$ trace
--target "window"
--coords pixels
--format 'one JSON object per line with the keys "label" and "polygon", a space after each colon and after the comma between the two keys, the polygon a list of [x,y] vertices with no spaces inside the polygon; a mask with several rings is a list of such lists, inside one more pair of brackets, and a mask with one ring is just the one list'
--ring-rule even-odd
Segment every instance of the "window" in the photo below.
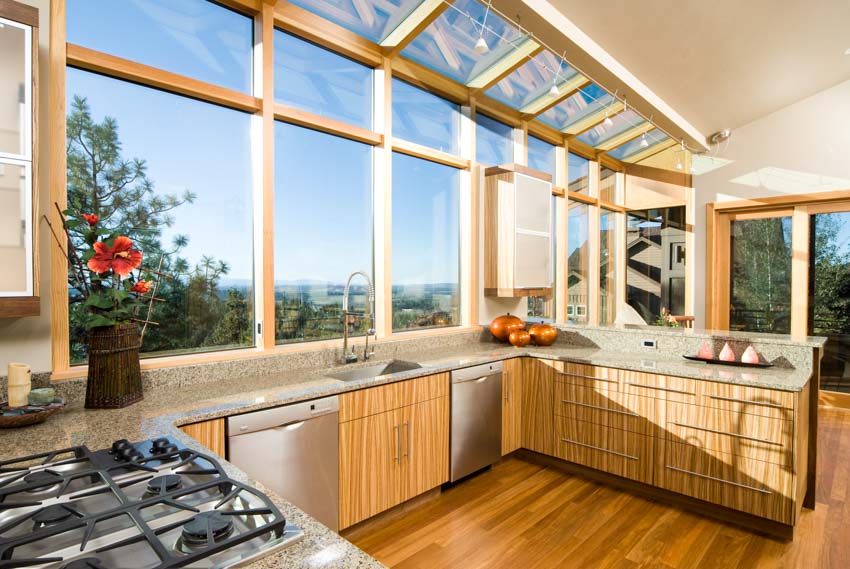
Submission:
{"label": "window", "polygon": [[452,154],[459,154],[460,109],[458,105],[397,79],[392,80],[393,136],[398,138]]}
{"label": "window", "polygon": [[420,4],[420,0],[395,0],[391,2],[380,2],[373,0],[366,0],[354,2],[341,2],[337,0],[293,0],[292,3],[318,15],[362,36],[376,43],[380,43],[390,35]]}
{"label": "window", "polygon": [[[277,122],[275,126],[275,188],[274,211],[275,336],[277,344],[337,338],[342,336],[342,293],[348,275],[357,269],[373,275],[372,232],[372,147],[356,142],[289,124]],[[351,309],[359,312],[367,306],[367,288],[364,279],[352,280]],[[366,319],[358,319],[356,331],[361,334],[369,327]],[[332,159],[333,167],[327,167],[328,157]]]}
{"label": "window", "polygon": [[67,0],[67,38],[68,42],[249,94],[252,88],[253,19],[206,0],[138,0],[131,2],[116,2],[112,0]]}
{"label": "window", "polygon": [[663,308],[675,315],[684,315],[685,265],[686,255],[685,206],[670,208],[630,211],[627,216],[626,258],[627,262],[626,284],[627,288],[626,297],[627,302],[649,325],[656,322]]}
{"label": "window", "polygon": [[621,202],[618,198],[617,185],[617,172],[607,167],[600,167],[600,175],[599,196],[601,200],[616,204]]}
{"label": "window", "polygon": [[[166,301],[156,306],[153,319],[160,325],[148,327],[142,348],[145,356],[192,352],[253,345],[253,223],[250,119],[248,114],[71,68],[67,69],[67,181],[68,201],[100,217],[99,226],[129,236],[144,253],[143,267],[155,268],[163,255],[163,271],[176,278],[164,279],[156,295]],[[70,344],[72,364],[85,360],[84,309],[73,286],[69,286]],[[95,172],[90,165],[93,161],[99,165]]]}
{"label": "window", "polygon": [[587,323],[588,313],[589,273],[589,229],[588,225],[589,215],[589,205],[571,200],[569,204],[568,219],[567,266],[568,276],[567,319],[572,322],[581,323]]}
{"label": "window", "polygon": [[589,193],[589,160],[575,154],[569,152],[568,157],[568,190],[572,192],[584,193],[585,194]]}
{"label": "window", "polygon": [[602,209],[600,216],[600,313],[599,320],[600,324],[609,324],[615,321],[617,308],[616,303],[617,276],[618,272],[617,261],[618,234],[617,227],[617,216],[615,212]]}
{"label": "window", "polygon": [[555,183],[556,171],[556,146],[539,139],[528,135],[527,142],[528,157],[527,164],[530,168],[544,172],[552,176],[552,182]]}
{"label": "window", "polygon": [[476,118],[476,161],[485,165],[499,165],[514,162],[513,147],[513,128],[510,126],[480,114]]}
{"label": "window", "polygon": [[373,70],[354,61],[287,33],[276,30],[274,36],[275,84],[274,95],[277,102],[306,111],[372,130]]}
{"label": "window", "polygon": [[451,167],[397,153],[393,153],[392,238],[392,331],[455,325],[460,324],[459,225],[459,196],[460,172]]}
{"label": "window", "polygon": [[[557,269],[555,229],[557,225],[557,216],[556,212],[558,198],[552,196],[552,216],[551,225],[553,238],[551,239],[552,247],[551,257],[554,262],[550,265],[552,273],[551,281],[553,288],[553,294],[549,297],[528,297],[528,317],[555,320],[555,306],[556,300],[554,292],[554,279]],[[550,174],[554,181],[556,173],[556,146],[534,137],[527,136],[528,166],[534,169]]]}

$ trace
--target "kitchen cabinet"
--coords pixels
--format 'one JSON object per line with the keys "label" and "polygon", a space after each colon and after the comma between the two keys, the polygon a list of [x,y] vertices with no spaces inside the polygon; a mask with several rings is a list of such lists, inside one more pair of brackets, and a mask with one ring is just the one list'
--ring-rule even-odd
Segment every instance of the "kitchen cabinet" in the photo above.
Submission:
{"label": "kitchen cabinet", "polygon": [[560,362],[553,362],[530,357],[523,359],[523,368],[521,395],[521,447],[548,455],[554,455],[554,388],[555,366]]}
{"label": "kitchen cabinet", "polygon": [[504,456],[522,447],[522,401],[523,367],[525,358],[514,358],[505,361],[503,365],[502,388],[502,447],[501,454]]}
{"label": "kitchen cabinet", "polygon": [[484,292],[486,296],[503,297],[548,296],[552,294],[553,281],[552,262],[552,193],[551,176],[522,166],[511,164],[485,169],[484,223],[485,247]]}
{"label": "kitchen cabinet", "polygon": [[179,429],[189,436],[195,439],[204,446],[214,452],[220,457],[224,458],[226,451],[225,418],[220,418],[181,426],[180,425]]}
{"label": "kitchen cabinet", "polygon": [[340,528],[346,528],[440,485],[448,480],[449,458],[449,373],[443,373],[344,394],[340,397],[339,455],[340,493]]}

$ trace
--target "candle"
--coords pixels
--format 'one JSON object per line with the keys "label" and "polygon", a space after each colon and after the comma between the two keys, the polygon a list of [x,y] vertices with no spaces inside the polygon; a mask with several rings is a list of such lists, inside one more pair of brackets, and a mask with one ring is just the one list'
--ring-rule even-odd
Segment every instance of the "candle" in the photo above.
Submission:
{"label": "candle", "polygon": [[8,387],[8,405],[12,407],[28,406],[28,397],[31,390],[31,370],[28,365],[21,363],[9,363],[7,379]]}

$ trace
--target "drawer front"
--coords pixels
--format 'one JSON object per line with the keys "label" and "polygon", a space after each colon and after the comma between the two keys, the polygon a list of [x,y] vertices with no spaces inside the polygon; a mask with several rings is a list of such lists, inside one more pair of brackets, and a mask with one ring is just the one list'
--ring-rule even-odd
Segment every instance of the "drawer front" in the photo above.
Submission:
{"label": "drawer front", "polygon": [[793,476],[790,470],[775,464],[719,453],[712,457],[696,447],[667,441],[663,458],[659,464],[655,484],[666,489],[697,498],[702,500],[787,524],[791,524],[793,520]]}
{"label": "drawer front", "polygon": [[793,418],[795,393],[753,387],[725,384],[713,382],[704,382],[700,405],[737,412],[789,420]]}
{"label": "drawer front", "polygon": [[679,377],[659,375],[642,372],[624,371],[622,375],[622,385],[621,389],[624,393],[687,403],[696,403],[698,399],[698,383],[694,380]]}
{"label": "drawer front", "polygon": [[579,364],[567,362],[556,362],[554,368],[556,381],[559,381],[583,387],[605,391],[619,391],[619,379],[620,371],[613,369],[584,364]]}
{"label": "drawer front", "polygon": [[396,382],[369,388],[341,394],[339,400],[339,422],[345,422],[369,416],[425,401],[449,395],[449,373],[440,373],[409,380]]}
{"label": "drawer front", "polygon": [[635,433],[563,417],[556,417],[556,456],[561,459],[620,476],[647,483],[653,483],[653,438]]}
{"label": "drawer front", "polygon": [[660,432],[655,421],[664,403],[660,400],[636,396],[625,396],[621,393],[601,391],[561,382],[556,382],[555,391],[555,414],[561,416],[576,420],[647,435],[656,435]]}

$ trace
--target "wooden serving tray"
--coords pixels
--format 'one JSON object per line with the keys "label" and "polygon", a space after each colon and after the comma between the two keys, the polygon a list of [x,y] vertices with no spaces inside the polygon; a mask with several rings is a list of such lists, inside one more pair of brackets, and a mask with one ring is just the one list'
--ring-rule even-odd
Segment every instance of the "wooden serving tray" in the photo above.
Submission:
{"label": "wooden serving tray", "polygon": [[24,413],[11,416],[0,415],[0,428],[15,428],[27,426],[44,422],[49,416],[59,411],[65,407],[65,401],[61,398],[57,397],[52,404],[44,406],[29,406],[10,408],[6,402],[0,403],[0,413],[10,410],[20,410]]}
{"label": "wooden serving tray", "polygon": [[701,358],[697,356],[683,355],[684,358],[690,360],[713,364],[742,367],[759,368],[764,368],[773,367],[774,364],[766,362],[750,363],[746,363],[739,361],[728,361],[717,359],[713,359]]}

